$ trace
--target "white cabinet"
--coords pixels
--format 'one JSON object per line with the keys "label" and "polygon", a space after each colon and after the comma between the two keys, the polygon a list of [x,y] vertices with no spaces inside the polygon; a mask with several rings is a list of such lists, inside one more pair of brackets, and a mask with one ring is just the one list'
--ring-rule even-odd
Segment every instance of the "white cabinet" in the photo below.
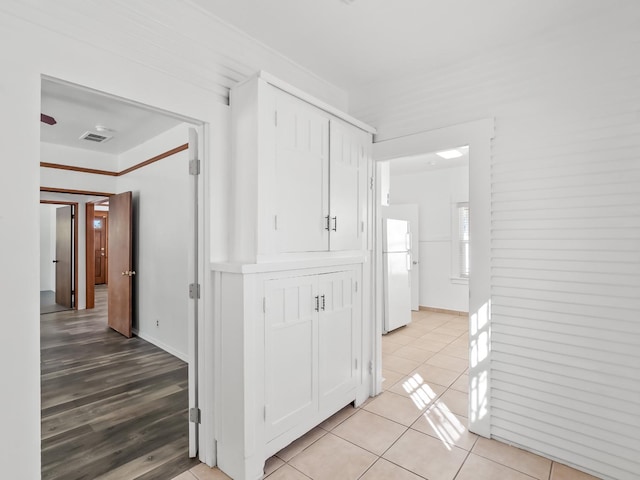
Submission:
{"label": "white cabinet", "polygon": [[232,182],[234,197],[232,208],[232,236],[231,259],[235,261],[262,262],[337,252],[367,250],[369,190],[372,186],[371,151],[373,129],[345,115],[335,115],[330,108],[292,94],[273,84],[273,79],[259,75],[233,88],[230,97],[232,112],[233,152]]}
{"label": "white cabinet", "polygon": [[220,351],[217,395],[220,415],[216,439],[219,468],[237,480],[261,478],[264,461],[350,403],[361,404],[370,394],[370,372],[363,367],[363,302],[362,293],[363,267],[361,263],[351,264],[342,259],[331,266],[275,271],[269,271],[270,265],[256,264],[229,268],[234,271],[216,272],[214,280],[221,323],[218,338]]}
{"label": "white cabinet", "polygon": [[357,385],[357,372],[360,355],[356,339],[361,328],[354,272],[350,270],[325,274],[270,280],[265,282],[265,433],[268,442],[310,418],[327,417],[354,399]]}
{"label": "white cabinet", "polygon": [[262,72],[231,90],[232,155],[229,164],[229,224],[212,227],[229,229],[229,262],[214,264],[214,311],[213,335],[216,340],[216,438],[218,467],[236,480],[261,478],[265,460],[351,402],[361,404],[371,392],[370,364],[371,360],[370,342],[364,340],[374,330],[370,321],[363,323],[363,318],[371,319],[371,240],[373,207],[372,128]]}

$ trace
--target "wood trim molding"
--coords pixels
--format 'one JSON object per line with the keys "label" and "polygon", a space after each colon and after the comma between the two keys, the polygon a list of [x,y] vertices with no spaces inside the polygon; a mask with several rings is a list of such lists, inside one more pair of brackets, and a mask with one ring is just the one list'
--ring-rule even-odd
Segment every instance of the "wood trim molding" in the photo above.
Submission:
{"label": "wood trim molding", "polygon": [[46,204],[65,205],[72,205],[73,203],[68,201],[44,200],[40,200],[39,204]]}
{"label": "wood trim molding", "polygon": [[121,176],[136,170],[143,167],[151,164],[180,152],[188,149],[188,143],[184,144],[160,154],[147,160],[132,166],[120,172],[118,172],[117,176]]}
{"label": "wood trim molding", "polygon": [[64,170],[79,172],[83,173],[87,173],[112,176],[118,176],[119,173],[105,170],[103,170],[86,168],[67,165],[44,162],[40,162],[40,166],[46,168],[50,168]]}
{"label": "wood trim molding", "polygon": [[188,149],[188,143],[184,144],[162,153],[149,159],[139,163],[119,172],[104,170],[73,166],[46,162],[40,162],[40,167],[72,171],[84,173],[112,176],[121,176],[168,157],[180,152]]}
{"label": "wood trim molding", "polygon": [[69,194],[82,195],[94,196],[107,197],[114,195],[114,193],[106,192],[101,192],[82,190],[68,189],[62,188],[48,187],[40,186],[40,192],[57,193]]}

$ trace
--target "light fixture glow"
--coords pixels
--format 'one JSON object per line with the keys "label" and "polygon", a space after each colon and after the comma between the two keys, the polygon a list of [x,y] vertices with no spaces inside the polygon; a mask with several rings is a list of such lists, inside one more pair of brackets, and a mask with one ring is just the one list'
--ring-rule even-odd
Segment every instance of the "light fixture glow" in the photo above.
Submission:
{"label": "light fixture glow", "polygon": [[449,150],[438,152],[435,154],[445,159],[449,159],[458,158],[464,155],[459,151],[456,149],[452,149],[454,150]]}
{"label": "light fixture glow", "polygon": [[100,132],[115,133],[115,130],[110,128],[99,124],[95,126],[96,131]]}

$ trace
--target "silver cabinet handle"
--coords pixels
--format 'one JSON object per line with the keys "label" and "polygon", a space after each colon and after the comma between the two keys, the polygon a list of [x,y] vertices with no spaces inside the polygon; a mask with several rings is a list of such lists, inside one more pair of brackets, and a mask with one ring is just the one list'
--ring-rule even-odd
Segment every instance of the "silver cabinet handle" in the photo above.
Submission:
{"label": "silver cabinet handle", "polygon": [[316,295],[315,298],[315,311],[318,312],[319,312],[320,307],[319,302],[319,296]]}
{"label": "silver cabinet handle", "polygon": [[326,221],[325,230],[330,231],[330,217],[328,214],[325,218]]}
{"label": "silver cabinet handle", "polygon": [[332,230],[335,231],[337,231],[337,216],[333,216],[335,217],[332,217],[333,221],[333,226]]}

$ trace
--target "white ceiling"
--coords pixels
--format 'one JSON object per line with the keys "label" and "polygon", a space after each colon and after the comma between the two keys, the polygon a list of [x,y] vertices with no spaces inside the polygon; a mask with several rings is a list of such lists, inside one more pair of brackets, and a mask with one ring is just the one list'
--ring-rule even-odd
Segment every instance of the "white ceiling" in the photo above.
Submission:
{"label": "white ceiling", "polygon": [[461,157],[450,159],[445,159],[439,156],[435,153],[431,153],[394,159],[390,161],[390,174],[393,176],[414,174],[436,170],[464,166],[468,165],[469,161],[468,147],[461,147],[457,149],[463,154]]}
{"label": "white ceiling", "polygon": [[[546,30],[559,27],[582,15],[593,15],[600,8],[612,8],[606,0],[270,0],[189,0],[337,86],[350,92],[365,84],[410,74],[415,69],[433,68],[465,59],[484,50],[518,42]],[[183,120],[94,91],[44,79],[42,83],[42,112],[55,118],[58,123],[52,126],[41,123],[41,141],[118,155],[178,124]],[[78,139],[85,131],[95,131],[96,125],[103,125],[115,131],[112,139],[102,144]]]}
{"label": "white ceiling", "polygon": [[594,15],[599,9],[613,8],[611,3],[604,0],[287,0],[189,0],[337,86],[349,91],[368,83],[407,74],[417,69],[433,68],[468,58],[485,50],[515,43],[554,28],[559,28],[583,15]]}
{"label": "white ceiling", "polygon": [[[55,118],[58,123],[52,126],[41,123],[41,141],[51,143],[116,155],[131,149],[183,122],[183,120],[143,106],[87,89],[43,79],[41,94],[41,112]],[[102,143],[96,143],[78,138],[87,131],[91,131],[103,135],[114,135],[111,139]],[[115,131],[112,133],[103,133],[96,131],[96,125],[103,125]]]}

